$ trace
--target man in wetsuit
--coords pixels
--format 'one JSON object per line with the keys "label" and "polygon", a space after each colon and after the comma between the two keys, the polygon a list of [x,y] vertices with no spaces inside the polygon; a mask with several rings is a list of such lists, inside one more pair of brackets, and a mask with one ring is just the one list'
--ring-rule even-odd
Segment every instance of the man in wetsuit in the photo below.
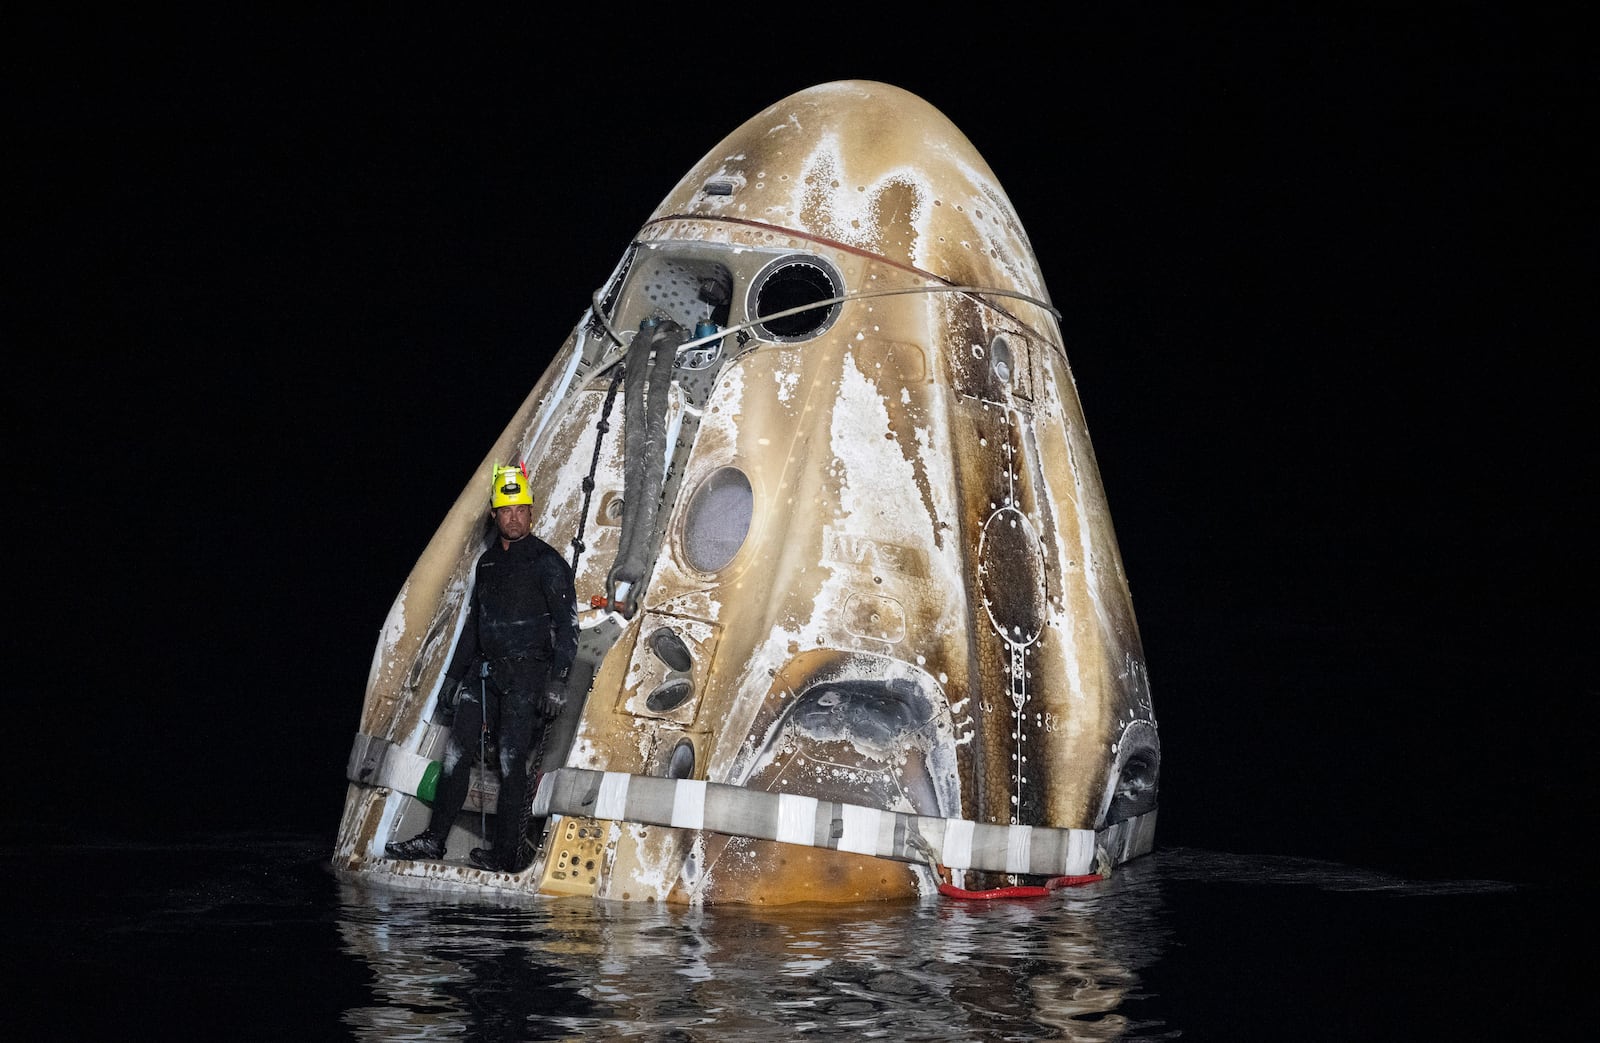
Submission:
{"label": "man in wetsuit", "polygon": [[491,848],[472,848],[469,858],[476,867],[494,871],[518,871],[523,809],[529,782],[527,759],[545,729],[564,707],[567,675],[576,654],[578,635],[573,571],[559,553],[531,533],[532,495],[524,468],[496,467],[490,506],[498,533],[476,561],[474,587],[459,641],[448,665],[440,699],[456,711],[443,762],[443,768],[428,828],[410,840],[389,843],[385,850],[392,858],[441,859],[452,824],[465,803],[473,761],[490,738],[497,738],[499,787]]}

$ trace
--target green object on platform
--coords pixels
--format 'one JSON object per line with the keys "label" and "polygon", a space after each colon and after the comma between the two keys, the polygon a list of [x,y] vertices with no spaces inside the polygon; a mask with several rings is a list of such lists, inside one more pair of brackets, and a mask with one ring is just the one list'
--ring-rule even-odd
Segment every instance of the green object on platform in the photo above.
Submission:
{"label": "green object on platform", "polygon": [[438,761],[431,761],[425,770],[417,786],[416,795],[425,802],[431,803],[435,797],[438,783],[442,773],[442,764]]}

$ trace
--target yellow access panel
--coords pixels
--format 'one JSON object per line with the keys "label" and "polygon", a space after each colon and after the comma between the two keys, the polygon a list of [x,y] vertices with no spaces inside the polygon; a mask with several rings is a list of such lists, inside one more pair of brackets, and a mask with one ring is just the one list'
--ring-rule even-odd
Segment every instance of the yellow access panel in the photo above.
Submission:
{"label": "yellow access panel", "polygon": [[560,819],[553,833],[538,891],[543,894],[592,897],[596,894],[607,826],[594,819],[567,816]]}

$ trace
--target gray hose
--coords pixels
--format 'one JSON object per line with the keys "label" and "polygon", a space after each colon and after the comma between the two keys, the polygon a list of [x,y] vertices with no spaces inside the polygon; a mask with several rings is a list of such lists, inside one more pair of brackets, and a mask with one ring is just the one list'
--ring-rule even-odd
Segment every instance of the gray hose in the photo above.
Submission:
{"label": "gray hose", "polygon": [[647,569],[659,510],[666,466],[665,425],[668,399],[677,348],[687,336],[684,327],[671,320],[662,320],[637,333],[626,355],[624,384],[625,404],[623,509],[619,547],[607,580],[608,597],[615,603],[618,585],[628,585],[622,607],[624,616],[631,616]]}

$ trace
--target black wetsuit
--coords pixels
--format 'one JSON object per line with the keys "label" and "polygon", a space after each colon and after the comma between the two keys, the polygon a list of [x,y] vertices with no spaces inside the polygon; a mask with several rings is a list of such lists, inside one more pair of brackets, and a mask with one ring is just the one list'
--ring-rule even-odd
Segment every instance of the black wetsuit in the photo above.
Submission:
{"label": "black wetsuit", "polygon": [[477,562],[475,584],[462,632],[446,674],[447,692],[463,684],[428,830],[440,838],[446,836],[465,802],[472,765],[477,758],[483,721],[488,720],[489,735],[497,740],[499,781],[493,849],[500,860],[514,859],[520,846],[521,817],[529,780],[526,760],[546,723],[540,712],[549,678],[565,678],[576,654],[578,634],[573,572],[556,550],[531,534],[504,548],[497,532]]}

